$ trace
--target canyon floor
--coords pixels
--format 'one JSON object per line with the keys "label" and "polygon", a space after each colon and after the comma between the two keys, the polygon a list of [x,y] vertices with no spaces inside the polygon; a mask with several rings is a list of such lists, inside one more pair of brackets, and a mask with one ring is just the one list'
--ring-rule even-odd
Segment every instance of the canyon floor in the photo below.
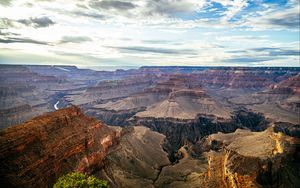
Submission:
{"label": "canyon floor", "polygon": [[136,69],[109,71],[97,71],[68,66],[0,65],[0,173],[1,187],[51,187],[59,177],[69,172],[76,171],[92,174],[109,182],[111,187],[283,187],[297,187],[300,183],[300,154],[299,150],[300,126],[300,68],[261,67],[143,67]]}

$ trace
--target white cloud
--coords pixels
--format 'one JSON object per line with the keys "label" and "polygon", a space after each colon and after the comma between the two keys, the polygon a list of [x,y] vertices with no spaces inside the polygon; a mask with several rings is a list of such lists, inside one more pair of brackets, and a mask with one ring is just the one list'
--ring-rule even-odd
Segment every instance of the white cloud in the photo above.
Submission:
{"label": "white cloud", "polygon": [[[297,21],[289,19],[296,15],[300,6],[294,7],[296,1],[290,1],[287,8],[277,8],[273,6],[264,6],[259,11],[246,13],[236,22],[230,20],[247,9],[249,3],[245,0],[210,0],[185,0],[172,1],[168,0],[131,1],[123,0],[118,5],[118,0],[93,5],[90,0],[82,1],[73,0],[59,1],[50,1],[16,0],[11,2],[10,6],[0,6],[0,19],[4,20],[0,35],[0,48],[5,49],[6,53],[11,55],[10,60],[17,56],[12,53],[21,54],[29,60],[31,55],[35,61],[40,60],[44,57],[49,62],[54,61],[79,64],[107,64],[110,60],[116,64],[137,64],[146,65],[150,63],[156,65],[162,64],[167,65],[236,65],[236,62],[224,62],[224,60],[238,58],[245,56],[266,55],[266,52],[260,52],[246,51],[250,48],[273,46],[288,48],[298,45],[292,44],[290,40],[296,41],[300,38],[293,38],[288,41],[281,41],[272,35],[268,35],[269,29],[283,29],[288,36],[291,30],[296,30],[292,27]],[[45,27],[34,27],[34,24],[22,24],[21,19],[29,19],[48,17],[54,24],[50,24]],[[212,7],[205,9],[213,4],[212,2],[220,3],[224,9],[220,18],[214,18],[208,17],[218,8]],[[17,38],[26,39],[26,43],[17,43]],[[253,29],[267,31],[262,34],[257,34]],[[276,64],[284,61],[280,60],[267,61]],[[78,42],[62,42],[64,38]],[[291,61],[295,61],[295,57],[285,57]],[[234,54],[228,51],[241,51]],[[84,40],[84,42],[77,41]]]}

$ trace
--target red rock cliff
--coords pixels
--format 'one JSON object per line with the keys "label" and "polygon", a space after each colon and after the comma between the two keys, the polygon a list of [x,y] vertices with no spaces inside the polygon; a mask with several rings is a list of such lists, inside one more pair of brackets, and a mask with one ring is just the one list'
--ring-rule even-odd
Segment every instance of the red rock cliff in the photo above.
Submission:
{"label": "red rock cliff", "polygon": [[100,167],[108,149],[113,143],[116,136],[116,132],[93,118],[85,116],[78,107],[72,107],[60,110],[37,117],[23,124],[8,128],[0,132],[0,177],[1,187],[45,187],[50,186],[62,175],[71,171],[79,171],[89,173]]}

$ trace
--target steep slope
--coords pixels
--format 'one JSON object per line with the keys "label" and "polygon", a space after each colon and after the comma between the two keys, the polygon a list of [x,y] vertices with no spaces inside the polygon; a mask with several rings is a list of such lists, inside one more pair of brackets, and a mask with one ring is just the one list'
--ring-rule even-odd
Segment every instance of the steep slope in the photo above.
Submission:
{"label": "steep slope", "polygon": [[0,169],[1,187],[44,187],[51,186],[58,177],[70,171],[78,171],[90,173],[101,166],[109,146],[113,144],[116,132],[99,122],[94,118],[88,117],[83,114],[78,107],[71,107],[37,117],[23,124],[7,128],[0,132]]}
{"label": "steep slope", "polygon": [[99,176],[104,179],[108,179],[112,187],[153,187],[154,182],[158,177],[163,166],[170,165],[167,154],[164,150],[163,152],[162,144],[165,138],[163,135],[156,132],[150,131],[147,127],[136,126],[123,129],[124,134],[121,138],[119,144],[115,147],[111,148],[109,153],[105,159],[105,165],[103,169],[96,173]]}

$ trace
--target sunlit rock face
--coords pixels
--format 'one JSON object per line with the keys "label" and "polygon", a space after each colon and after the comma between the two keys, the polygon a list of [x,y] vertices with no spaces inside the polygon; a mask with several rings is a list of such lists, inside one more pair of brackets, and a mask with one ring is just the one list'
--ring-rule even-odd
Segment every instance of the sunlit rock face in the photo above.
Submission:
{"label": "sunlit rock face", "polygon": [[209,164],[209,168],[214,165],[218,165],[218,169],[212,169],[222,176],[219,180],[229,187],[296,187],[299,182],[299,176],[298,171],[300,167],[299,164],[299,158],[295,158],[295,156],[299,156],[299,139],[287,136],[281,133],[275,133],[272,127],[262,132],[254,132],[239,129],[233,133],[223,134],[224,133],[212,134],[206,140],[215,151],[211,150],[208,154]]}
{"label": "sunlit rock face", "polygon": [[0,161],[1,185],[5,187],[42,187],[51,186],[57,178],[66,173],[72,171],[78,171],[87,173],[91,173],[96,169],[102,166],[102,162],[110,146],[115,142],[116,132],[95,119],[84,115],[77,106],[64,109],[37,117],[22,124],[5,129],[0,132]]}

